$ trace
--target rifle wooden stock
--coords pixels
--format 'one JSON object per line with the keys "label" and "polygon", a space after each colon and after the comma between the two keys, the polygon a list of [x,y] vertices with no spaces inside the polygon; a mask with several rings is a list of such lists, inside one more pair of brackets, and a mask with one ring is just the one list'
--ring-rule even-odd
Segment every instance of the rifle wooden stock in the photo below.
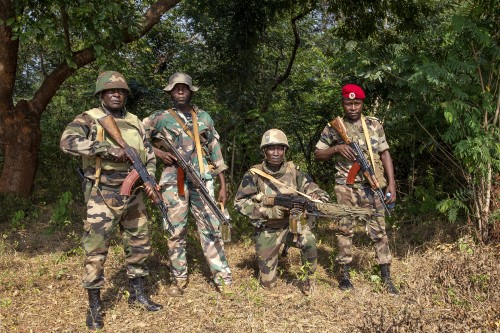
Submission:
{"label": "rifle wooden stock", "polygon": [[[390,212],[385,201],[385,196],[383,193],[374,171],[372,167],[366,159],[362,150],[357,142],[354,142],[348,137],[346,128],[341,118],[337,117],[328,123],[329,126],[334,128],[340,136],[344,142],[348,145],[355,151],[356,155],[356,162],[359,166],[365,178],[369,183],[373,191],[380,199],[387,215],[390,216]],[[350,169],[346,183],[350,184],[349,183],[355,175],[353,175]]]}
{"label": "rifle wooden stock", "polygon": [[161,212],[164,230],[169,231],[173,235],[175,230],[168,218],[168,209],[163,199],[161,194],[157,189],[157,184],[155,178],[148,173],[146,167],[135,149],[129,146],[123,138],[119,129],[112,115],[107,115],[98,119],[99,124],[103,127],[106,132],[120,147],[124,149],[127,157],[133,165],[133,169],[126,178],[120,191],[120,195],[130,195],[131,189],[139,177],[145,185],[149,184],[153,191],[154,196],[152,200]]}

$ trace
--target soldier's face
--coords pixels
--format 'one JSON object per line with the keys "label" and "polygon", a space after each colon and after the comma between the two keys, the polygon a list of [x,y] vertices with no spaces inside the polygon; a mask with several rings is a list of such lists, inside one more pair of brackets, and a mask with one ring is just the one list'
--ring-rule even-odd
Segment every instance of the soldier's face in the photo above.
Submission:
{"label": "soldier's face", "polygon": [[103,102],[104,106],[110,110],[121,110],[124,106],[126,100],[127,92],[126,90],[122,89],[107,89],[109,90],[104,90],[101,94],[101,98]]}
{"label": "soldier's face", "polygon": [[279,166],[284,160],[285,150],[286,150],[285,146],[281,145],[273,145],[271,146],[265,147],[265,158],[269,165],[274,166]]}
{"label": "soldier's face", "polygon": [[184,107],[188,106],[191,100],[192,93],[188,85],[181,83],[177,83],[170,92],[171,98],[175,108],[179,109],[183,109]]}
{"label": "soldier's face", "polygon": [[343,108],[346,116],[351,120],[356,121],[360,119],[363,107],[363,100],[359,99],[355,99],[351,100],[343,99],[342,102]]}

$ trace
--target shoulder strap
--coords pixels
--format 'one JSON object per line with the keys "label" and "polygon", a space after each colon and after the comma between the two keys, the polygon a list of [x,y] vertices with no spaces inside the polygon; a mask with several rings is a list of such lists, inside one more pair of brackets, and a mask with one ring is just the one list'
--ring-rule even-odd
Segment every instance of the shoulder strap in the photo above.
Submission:
{"label": "shoulder strap", "polygon": [[179,115],[170,108],[170,109],[167,110],[170,114],[177,122],[188,136],[194,141],[195,141],[194,136],[189,127],[185,123],[179,116]]}
{"label": "shoulder strap", "polygon": [[202,157],[202,152],[200,140],[198,127],[197,114],[193,109],[191,109],[191,113],[193,122],[193,126],[196,150],[197,154],[200,173],[200,174],[203,178],[204,172],[204,163]]}
{"label": "shoulder strap", "polygon": [[372,167],[375,168],[375,166],[372,148],[371,143],[369,139],[369,135],[368,130],[366,123],[365,118],[362,114],[361,116],[361,120],[364,134],[370,157],[371,163],[372,163]]}
{"label": "shoulder strap", "polygon": [[251,168],[250,171],[254,174],[256,174],[265,178],[276,184],[284,187],[298,194],[307,198],[307,199],[315,201],[313,198],[308,195],[293,188],[283,183],[272,176],[268,174],[264,171],[256,168]]}
{"label": "shoulder strap", "polygon": [[191,112],[193,119],[193,127],[195,132],[194,135],[187,125],[179,116],[173,109],[169,108],[168,111],[173,118],[174,118],[184,131],[195,143],[197,154],[200,174],[203,178],[204,170],[204,165],[202,157],[204,152],[201,150],[200,138],[199,140],[198,126],[196,113],[192,109]]}
{"label": "shoulder strap", "polygon": [[[105,114],[105,112],[98,108],[94,108],[83,113],[87,114],[95,120],[97,134],[96,135],[96,140],[101,143],[104,139],[104,128],[101,126],[99,124],[96,120],[97,119],[104,114]],[[102,160],[101,156],[97,155],[96,154],[95,161],[95,186],[98,186],[100,181],[101,169]]]}

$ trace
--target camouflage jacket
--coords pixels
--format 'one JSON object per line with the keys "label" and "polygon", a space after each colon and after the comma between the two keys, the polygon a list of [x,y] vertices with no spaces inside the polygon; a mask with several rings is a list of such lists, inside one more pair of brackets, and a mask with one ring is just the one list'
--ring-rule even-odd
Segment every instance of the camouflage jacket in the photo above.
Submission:
{"label": "camouflage jacket", "polygon": [[[158,111],[143,120],[147,132],[155,146],[161,147],[161,141],[167,139],[174,145],[185,158],[189,162],[193,165],[194,169],[199,172],[198,159],[196,151],[195,143],[182,128],[171,114],[166,110],[162,111]],[[212,178],[228,168],[224,162],[219,141],[220,138],[214,126],[214,122],[208,113],[193,105],[193,108],[197,114],[200,140],[201,145],[204,152],[203,162],[206,170],[202,178],[207,180]],[[160,185],[176,183],[177,175],[176,166],[165,166],[161,176]],[[190,129],[194,133],[193,128],[192,119],[187,119],[182,112],[173,109]]]}
{"label": "camouflage jacket", "polygon": [[[96,122],[88,113],[81,113],[72,122],[67,125],[62,135],[60,142],[60,147],[62,151],[71,155],[86,157],[99,156],[105,159],[111,160],[111,156],[107,152],[109,147],[118,147],[111,144],[107,141],[98,142],[97,137],[97,127]],[[146,160],[145,164],[149,173],[154,175],[156,168],[156,159],[151,144],[147,139],[145,130],[142,124],[134,114],[126,113],[123,117],[130,120],[137,129],[137,135],[142,142],[146,151]],[[104,185],[115,186],[121,185],[128,174],[128,171],[101,170],[100,183]],[[95,167],[88,167],[84,172],[86,178],[95,180]],[[124,164],[129,164],[125,161]],[[101,108],[104,113],[105,111]]]}
{"label": "camouflage jacket", "polygon": [[[281,187],[262,177],[253,173],[249,170],[245,174],[240,184],[234,200],[234,208],[240,213],[250,218],[251,222],[254,226],[259,227],[267,221],[267,215],[264,213],[267,208],[257,199],[258,195],[263,193],[267,195],[278,194],[296,194],[286,187]],[[298,170],[292,162],[285,162],[278,171],[274,172],[268,169],[265,161],[261,162],[263,163],[252,167],[262,170],[286,185],[292,188],[309,195],[315,193],[319,195],[320,200],[325,201],[330,201],[328,193],[317,186],[312,180],[309,175]],[[289,215],[285,215],[285,224],[288,224]]]}
{"label": "camouflage jacket", "polygon": [[[373,117],[365,117],[372,148],[373,156],[375,164],[374,168],[377,178],[382,185],[387,184],[384,175],[384,169],[379,154],[389,148],[382,125],[378,119]],[[371,164],[368,150],[362,126],[360,121],[356,124],[351,122],[344,116],[343,120],[349,137],[353,142],[357,142],[364,153],[367,160]],[[322,150],[340,144],[345,143],[333,127],[326,126],[321,133],[320,140],[316,143],[316,148]],[[335,177],[336,184],[344,185],[349,171],[352,166],[353,162],[340,155],[336,155],[336,161],[335,166],[337,170]],[[367,183],[361,172],[358,172],[355,181],[357,183]]]}

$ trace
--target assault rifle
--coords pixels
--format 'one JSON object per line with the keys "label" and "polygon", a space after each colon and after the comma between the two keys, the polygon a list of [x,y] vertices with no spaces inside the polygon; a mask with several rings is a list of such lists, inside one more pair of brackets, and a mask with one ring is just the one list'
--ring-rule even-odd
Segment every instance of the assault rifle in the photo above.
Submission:
{"label": "assault rifle", "polygon": [[[262,201],[265,206],[272,206],[277,205],[289,209],[290,213],[289,231],[295,234],[302,234],[302,226],[300,220],[301,216],[305,212],[306,216],[326,217],[335,219],[339,219],[345,217],[350,217],[360,219],[366,219],[377,215],[376,210],[330,203],[323,203],[318,201],[310,200],[305,197],[296,195],[278,194],[274,196],[266,196]],[[289,246],[286,243],[282,251],[281,256],[286,257],[288,253]]]}
{"label": "assault rifle", "polygon": [[350,217],[360,219],[367,219],[378,215],[375,210],[372,209],[362,208],[331,203],[325,203],[313,200],[309,200],[308,198],[302,196],[285,194],[278,194],[274,196],[268,196],[263,200],[264,206],[274,206],[276,205],[284,207],[291,211],[304,212],[309,216],[324,217],[339,219],[345,217]]}
{"label": "assault rifle", "polygon": [[163,226],[164,230],[169,231],[172,236],[174,232],[174,227],[168,219],[168,209],[163,199],[161,194],[157,189],[157,184],[154,177],[150,175],[135,149],[127,144],[123,138],[119,129],[112,115],[108,115],[98,119],[99,123],[113,140],[122,148],[123,148],[127,157],[133,165],[133,169],[126,178],[120,190],[120,195],[129,195],[133,184],[138,180],[139,176],[144,184],[150,184],[154,194],[154,198],[153,201],[160,211],[162,216]]}
{"label": "assault rifle", "polygon": [[349,172],[348,180],[355,177],[359,170],[361,170],[364,176],[369,183],[373,192],[379,197],[382,204],[387,215],[390,216],[390,211],[385,201],[385,196],[375,175],[375,173],[372,167],[366,159],[364,154],[357,142],[353,142],[348,136],[344,123],[340,117],[337,117],[328,123],[328,126],[333,127],[341,137],[344,142],[348,145],[355,151],[356,155],[356,161]]}
{"label": "assault rifle", "polygon": [[[188,163],[179,152],[168,139],[164,138],[166,139],[161,141],[160,145],[164,144],[167,149],[175,156],[177,164],[181,167],[185,174],[191,182],[196,190],[201,196],[201,197],[205,203],[220,222],[230,227],[231,229],[230,216],[228,215],[226,216],[219,208],[217,204],[210,194],[210,193],[202,179],[198,175],[195,170],[192,164]],[[199,163],[203,163],[203,161],[199,161]]]}

